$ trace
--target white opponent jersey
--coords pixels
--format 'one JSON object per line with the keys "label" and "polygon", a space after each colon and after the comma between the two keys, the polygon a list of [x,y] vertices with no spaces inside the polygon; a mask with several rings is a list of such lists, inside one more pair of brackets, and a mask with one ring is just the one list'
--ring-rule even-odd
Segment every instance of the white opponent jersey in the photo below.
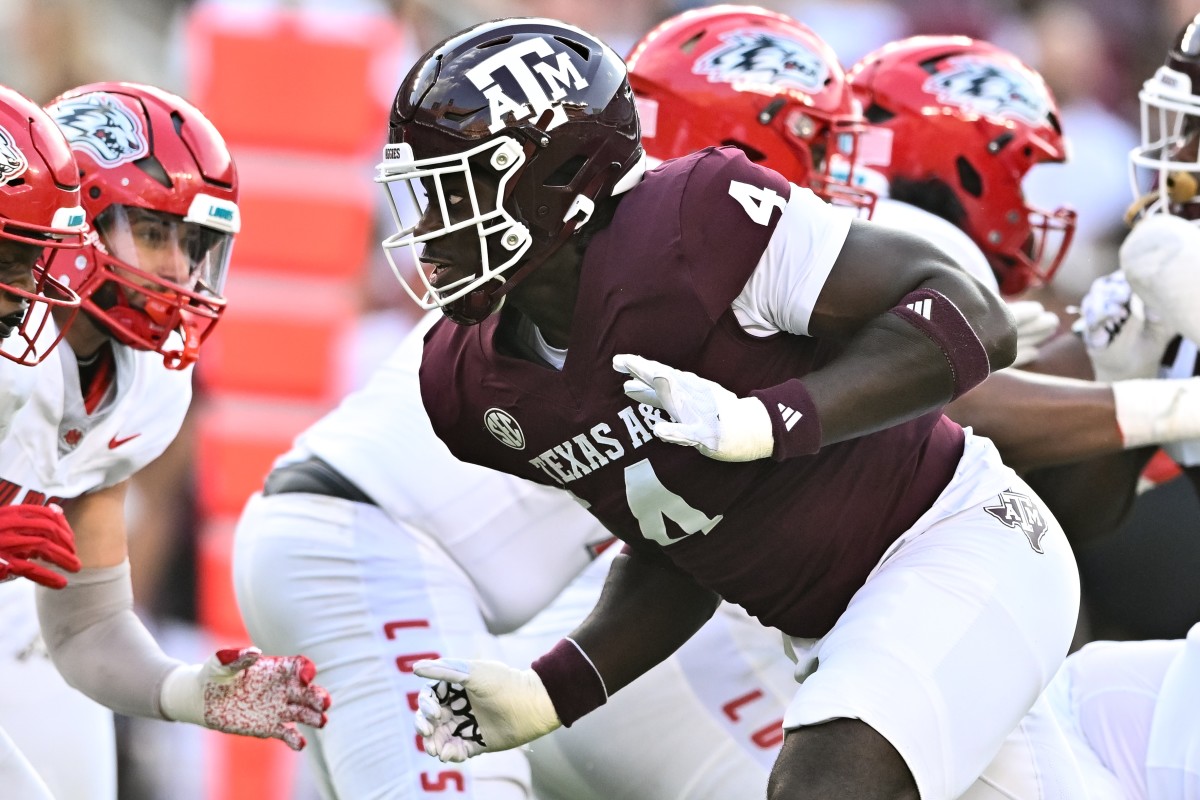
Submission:
{"label": "white opponent jersey", "polygon": [[33,393],[39,368],[35,366],[24,366],[5,358],[0,358],[0,442],[5,438],[17,413],[28,401]]}
{"label": "white opponent jersey", "polygon": [[276,461],[279,466],[316,454],[360,488],[411,535],[436,542],[462,569],[478,593],[479,607],[492,634],[515,630],[545,606],[595,557],[598,547],[611,539],[606,530],[565,492],[455,460],[432,430],[420,398],[418,375],[424,332],[442,315],[433,311],[377,370],[364,388],[346,397],[339,406],[300,435],[293,449]]}
{"label": "white opponent jersey", "polygon": [[[0,442],[5,438],[17,413],[28,401],[32,396],[41,368],[37,366],[20,365],[8,358],[0,357]],[[47,324],[40,329],[37,346],[40,353],[49,346],[57,334],[57,330],[53,324]],[[17,355],[24,347],[24,341],[15,333],[6,339],[0,340],[0,350]]]}
{"label": "white opponent jersey", "polygon": [[[37,373],[33,397],[14,415],[7,438],[0,442],[0,503],[48,503],[73,498],[123,482],[161,454],[177,434],[191,400],[191,369],[172,371],[164,368],[161,355],[113,343],[115,388],[91,416],[85,413],[77,363],[70,346],[62,342],[37,368],[19,367]],[[34,607],[34,584],[29,581],[14,581],[0,585],[0,653],[16,652],[34,640],[38,631]]]}
{"label": "white opponent jersey", "polygon": [[71,348],[62,342],[36,370],[37,381],[32,398],[13,418],[8,436],[0,445],[0,504],[43,502],[72,498],[125,481],[160,454],[177,434],[191,400],[191,368],[176,372],[165,368],[158,353],[135,350],[113,342],[115,387],[93,415],[85,412],[77,362]]}
{"label": "white opponent jersey", "polygon": [[886,197],[880,197],[876,203],[871,222],[918,235],[928,240],[952,258],[967,272],[999,295],[999,286],[994,273],[984,254],[965,232],[950,222],[915,206]]}

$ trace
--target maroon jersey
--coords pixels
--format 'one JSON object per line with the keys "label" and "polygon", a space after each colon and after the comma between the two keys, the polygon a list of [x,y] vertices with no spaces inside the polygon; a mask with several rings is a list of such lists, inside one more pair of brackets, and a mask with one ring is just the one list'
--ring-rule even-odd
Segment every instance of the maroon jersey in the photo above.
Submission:
{"label": "maroon jersey", "polygon": [[612,223],[592,240],[582,265],[580,288],[563,370],[515,356],[501,344],[513,319],[501,313],[472,328],[441,321],[427,335],[420,375],[423,399],[436,432],[459,459],[570,490],[616,535],[635,548],[655,547],[695,580],[791,636],[816,637],[828,631],[889,545],[917,520],[949,482],[962,453],[963,430],[937,412],[865,437],[823,447],[817,454],[783,461],[719,462],[691,448],[660,441],[651,432],[663,411],[629,400],[611,363],[614,354],[635,353],[714,380],[740,396],[809,373],[838,353],[832,342],[784,333],[758,339],[742,330],[730,307],[752,273],[780,217],[778,207],[756,222],[730,190],[732,181],[790,197],[790,185],[776,173],[754,166],[736,149],[716,149],[663,164],[623,199]]}

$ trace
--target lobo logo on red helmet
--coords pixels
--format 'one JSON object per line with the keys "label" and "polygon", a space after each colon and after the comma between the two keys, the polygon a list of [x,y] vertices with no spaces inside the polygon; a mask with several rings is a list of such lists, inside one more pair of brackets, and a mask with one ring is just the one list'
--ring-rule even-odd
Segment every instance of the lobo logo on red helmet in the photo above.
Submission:
{"label": "lobo logo on red helmet", "polygon": [[17,147],[13,137],[5,128],[0,127],[0,185],[5,184],[24,173],[28,168],[28,162],[23,154]]}
{"label": "lobo logo on red helmet", "polygon": [[823,59],[799,41],[759,30],[740,30],[721,36],[725,46],[707,53],[694,64],[693,69],[694,74],[706,75],[710,81],[729,83],[738,87],[760,86],[777,88],[793,86],[810,93],[820,92],[829,76],[829,69]]}
{"label": "lobo logo on red helmet", "polygon": [[92,93],[53,104],[47,109],[65,134],[72,147],[85,150],[101,164],[110,167],[135,161],[148,155],[150,151],[141,122],[115,97],[102,93]]}
{"label": "lobo logo on red helmet", "polygon": [[1025,534],[1033,550],[1039,554],[1044,552],[1040,544],[1048,528],[1038,506],[1028,496],[1006,490],[998,495],[999,505],[993,506],[985,506],[984,510],[1006,526],[1020,530]]}
{"label": "lobo logo on red helmet", "polygon": [[943,103],[960,107],[983,115],[1022,119],[1030,123],[1037,123],[1045,119],[1050,109],[1050,100],[1044,87],[1031,74],[1025,74],[986,58],[971,56],[958,56],[946,60],[938,71],[929,77],[923,88]]}
{"label": "lobo logo on red helmet", "polygon": [[[493,133],[507,126],[502,118],[505,113],[513,114],[513,122],[532,116],[535,120],[548,110],[552,111],[552,117],[546,129],[553,129],[567,120],[561,101],[566,95],[565,86],[578,90],[586,88],[588,84],[571,61],[568,52],[555,50],[545,38],[534,38],[512,45],[491,56],[466,72],[466,76],[481,90],[489,102],[491,118],[489,129]],[[526,97],[523,103],[508,95],[493,75],[502,69],[508,71]],[[543,60],[530,67],[524,59],[531,54]],[[539,74],[549,88],[548,94],[538,79]]]}

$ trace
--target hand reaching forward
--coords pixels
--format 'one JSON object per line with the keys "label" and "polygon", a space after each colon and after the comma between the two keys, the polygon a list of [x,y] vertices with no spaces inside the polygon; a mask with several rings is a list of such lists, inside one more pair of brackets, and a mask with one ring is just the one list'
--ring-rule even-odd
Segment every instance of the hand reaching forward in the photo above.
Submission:
{"label": "hand reaching forward", "polygon": [[316,670],[312,662],[304,656],[264,656],[257,647],[221,649],[203,664],[180,667],[168,675],[162,691],[162,710],[168,718],[198,724],[219,731],[262,738],[278,738],[293,750],[302,750],[306,742],[295,726],[297,722],[316,728],[324,727],[330,699],[325,689],[312,683]]}
{"label": "hand reaching forward", "polygon": [[67,578],[30,560],[35,559],[49,563],[69,572],[79,572],[81,565],[75,550],[74,535],[60,507],[52,504],[47,506],[33,505],[12,505],[0,506],[0,581],[22,576],[49,588],[60,589],[66,586]]}
{"label": "hand reaching forward", "polygon": [[1190,221],[1168,214],[1155,214],[1141,220],[1127,236],[1119,250],[1120,265],[1134,291],[1163,321],[1169,330],[1195,342],[1200,340],[1200,264],[1197,259],[1200,252],[1200,228]]}
{"label": "hand reaching forward", "polygon": [[613,368],[632,377],[624,383],[624,392],[629,398],[665,410],[674,421],[660,420],[654,427],[654,434],[663,441],[694,447],[704,455],[715,460],[737,462],[767,458],[773,453],[774,441],[771,420],[763,403],[755,397],[740,398],[719,384],[696,375],[632,354],[614,356]]}
{"label": "hand reaching forward", "polygon": [[1161,360],[1173,333],[1142,300],[1133,290],[1123,272],[1119,270],[1095,280],[1080,304],[1080,317],[1072,327],[1082,336],[1097,380],[1104,382],[1156,377]]}
{"label": "hand reaching forward", "polygon": [[420,692],[415,719],[426,753],[444,762],[461,762],[480,753],[504,750],[523,745],[560,727],[561,723],[540,678],[532,669],[518,670],[496,661],[437,659],[417,661],[414,666],[414,674],[438,681]]}
{"label": "hand reaching forward", "polygon": [[1016,357],[1010,367],[1020,367],[1037,360],[1039,347],[1057,333],[1060,321],[1055,313],[1046,309],[1040,302],[1032,300],[1007,301],[1007,306],[1015,319],[1017,336],[1017,352]]}

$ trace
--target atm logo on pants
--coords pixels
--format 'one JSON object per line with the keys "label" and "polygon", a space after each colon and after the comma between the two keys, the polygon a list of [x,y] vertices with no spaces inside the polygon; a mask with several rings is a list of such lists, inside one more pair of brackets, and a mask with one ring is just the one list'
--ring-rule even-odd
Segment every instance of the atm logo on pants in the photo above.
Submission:
{"label": "atm logo on pants", "polygon": [[1000,505],[985,506],[984,510],[1006,526],[1021,530],[1027,538],[1033,550],[1039,554],[1044,552],[1040,544],[1048,528],[1037,504],[1028,496],[1010,491],[1003,491],[997,497]]}

